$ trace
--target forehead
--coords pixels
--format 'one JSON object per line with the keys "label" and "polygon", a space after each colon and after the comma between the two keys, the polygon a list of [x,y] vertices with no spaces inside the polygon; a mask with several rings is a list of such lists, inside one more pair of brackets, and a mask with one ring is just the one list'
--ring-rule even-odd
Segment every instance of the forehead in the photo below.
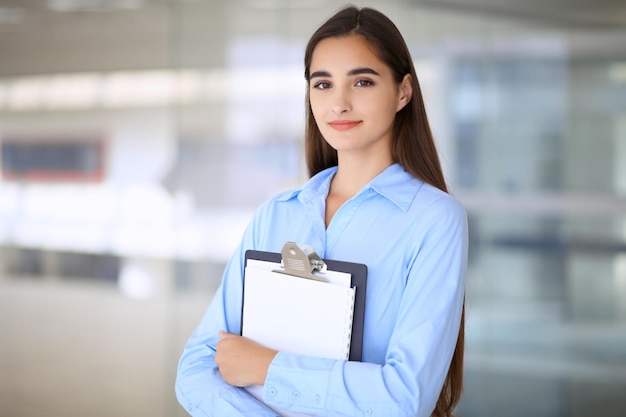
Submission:
{"label": "forehead", "polygon": [[371,46],[362,36],[356,35],[350,35],[346,36],[326,38],[318,43],[313,52],[311,60],[311,73],[316,71],[323,70],[333,73],[335,71],[348,71],[355,68],[364,67],[368,67],[382,71],[388,67],[377,55]]}

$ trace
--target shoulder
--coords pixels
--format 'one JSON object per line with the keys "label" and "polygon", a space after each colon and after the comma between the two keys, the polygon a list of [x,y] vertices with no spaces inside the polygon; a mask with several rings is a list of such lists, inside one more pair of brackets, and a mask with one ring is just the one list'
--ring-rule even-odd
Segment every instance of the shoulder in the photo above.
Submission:
{"label": "shoulder", "polygon": [[466,216],[466,212],[465,208],[461,202],[452,195],[426,183],[422,183],[422,185],[416,194],[414,202],[415,207],[430,211],[442,212],[442,214],[447,213]]}
{"label": "shoulder", "polygon": [[413,231],[416,236],[451,234],[466,234],[468,229],[468,218],[466,210],[462,203],[452,195],[426,183],[423,183],[417,192],[408,212]]}
{"label": "shoulder", "polygon": [[438,212],[453,213],[464,215],[465,211],[461,203],[451,195],[415,177],[404,169],[400,164],[394,164],[387,169],[371,182],[370,187],[374,190],[382,197],[388,200],[398,207],[402,212],[410,217],[419,217],[429,212]]}

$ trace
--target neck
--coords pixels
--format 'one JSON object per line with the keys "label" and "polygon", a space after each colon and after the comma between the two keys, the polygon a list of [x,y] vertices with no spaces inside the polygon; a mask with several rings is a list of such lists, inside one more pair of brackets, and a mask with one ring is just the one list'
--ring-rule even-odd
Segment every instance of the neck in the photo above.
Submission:
{"label": "neck", "polygon": [[338,169],[331,183],[331,193],[342,197],[348,199],[355,195],[359,190],[388,167],[394,163],[391,157],[387,158],[372,158],[368,160],[364,160],[361,158],[352,158],[349,156],[339,155],[338,165]]}
{"label": "neck", "polygon": [[330,188],[326,201],[325,224],[328,227],[335,213],[342,204],[358,193],[360,189],[393,163],[390,152],[371,152],[364,154],[349,152],[338,152],[338,170],[331,181]]}

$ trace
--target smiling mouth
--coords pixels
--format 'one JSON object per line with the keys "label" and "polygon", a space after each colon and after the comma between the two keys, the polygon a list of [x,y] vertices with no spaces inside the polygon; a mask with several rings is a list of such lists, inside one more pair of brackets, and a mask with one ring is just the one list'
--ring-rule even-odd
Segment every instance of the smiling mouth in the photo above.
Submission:
{"label": "smiling mouth", "polygon": [[335,129],[336,130],[343,131],[351,129],[355,127],[361,123],[360,121],[345,121],[341,120],[343,121],[334,121],[329,123],[331,127]]}

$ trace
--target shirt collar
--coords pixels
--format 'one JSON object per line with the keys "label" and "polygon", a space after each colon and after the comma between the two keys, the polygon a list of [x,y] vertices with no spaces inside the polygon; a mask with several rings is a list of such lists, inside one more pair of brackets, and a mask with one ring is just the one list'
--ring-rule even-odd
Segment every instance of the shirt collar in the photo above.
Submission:
{"label": "shirt collar", "polygon": [[394,204],[404,212],[408,210],[423,182],[415,178],[409,173],[399,164],[395,163],[386,169],[363,188],[369,188],[386,198]]}
{"label": "shirt collar", "polygon": [[[415,196],[423,183],[404,170],[402,166],[396,163],[387,168],[367,184],[359,193],[360,194],[369,189],[374,191],[394,204],[404,212],[408,210]],[[300,201],[305,202],[328,194],[331,179],[337,171],[337,167],[332,167],[318,173],[301,186],[291,191],[284,193],[278,197],[278,201],[286,201],[297,197]]]}
{"label": "shirt collar", "polygon": [[291,191],[286,192],[277,197],[277,201],[286,201],[297,197],[300,201],[305,202],[313,199],[321,195],[326,196],[330,187],[330,182],[337,170],[336,166],[325,169],[318,173],[309,179],[309,180],[299,187]]}

